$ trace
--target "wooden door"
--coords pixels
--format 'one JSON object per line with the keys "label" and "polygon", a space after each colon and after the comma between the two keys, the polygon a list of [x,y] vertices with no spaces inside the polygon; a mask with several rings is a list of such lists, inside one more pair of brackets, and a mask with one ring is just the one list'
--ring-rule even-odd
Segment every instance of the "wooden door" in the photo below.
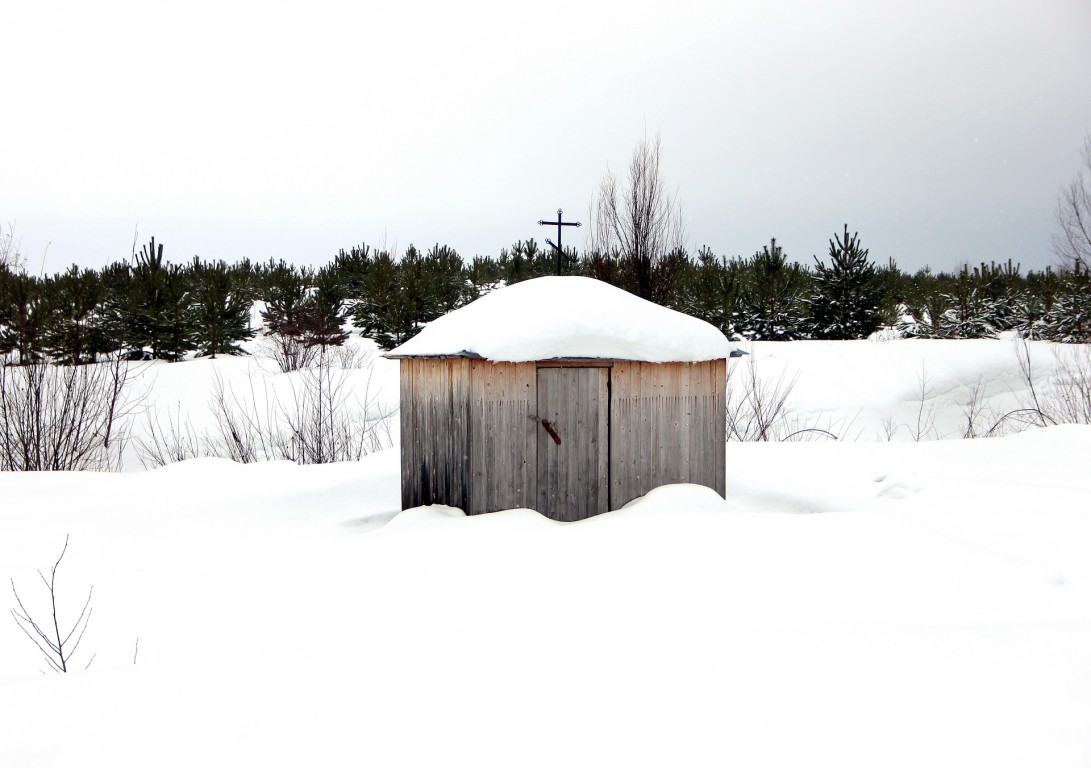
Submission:
{"label": "wooden door", "polygon": [[609,500],[608,453],[609,367],[539,367],[537,371],[537,485],[538,511],[554,520],[575,521],[607,511]]}

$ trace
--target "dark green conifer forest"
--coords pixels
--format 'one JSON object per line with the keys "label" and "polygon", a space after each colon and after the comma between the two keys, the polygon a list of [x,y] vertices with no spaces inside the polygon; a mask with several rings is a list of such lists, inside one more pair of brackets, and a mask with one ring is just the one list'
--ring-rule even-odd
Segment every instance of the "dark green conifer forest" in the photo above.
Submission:
{"label": "dark green conifer forest", "polygon": [[131,359],[181,360],[188,355],[242,355],[241,343],[260,333],[273,336],[296,351],[342,345],[351,329],[388,350],[410,338],[431,321],[500,286],[558,272],[597,279],[706,320],[733,338],[754,340],[861,339],[886,326],[906,337],[955,339],[993,337],[1003,331],[1017,331],[1030,338],[1070,342],[1091,341],[1091,278],[1078,262],[1070,269],[1023,272],[1018,264],[983,262],[951,272],[902,272],[892,260],[877,264],[857,233],[845,226],[830,238],[828,253],[810,266],[773,238],[748,257],[719,255],[704,247],[693,255],[679,248],[638,261],[616,252],[564,250],[561,259],[531,239],[501,249],[497,257],[479,255],[467,260],[447,245],[436,244],[423,251],[412,245],[400,254],[362,244],[339,252],[318,269],[279,262],[172,260],[166,246],[153,239],[132,256],[97,271],[73,267],[48,277],[30,276],[16,266],[0,266],[0,353],[20,362],[45,359],[62,364],[83,364],[117,351]]}

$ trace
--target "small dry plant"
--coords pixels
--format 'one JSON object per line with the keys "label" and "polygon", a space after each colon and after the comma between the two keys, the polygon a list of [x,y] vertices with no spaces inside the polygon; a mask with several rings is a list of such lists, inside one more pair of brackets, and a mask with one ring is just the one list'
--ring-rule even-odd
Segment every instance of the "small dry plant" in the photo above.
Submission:
{"label": "small dry plant", "polygon": [[[51,669],[59,673],[70,672],[70,664],[86,631],[92,611],[91,604],[93,585],[89,590],[85,603],[78,617],[66,633],[62,631],[57,604],[58,600],[56,579],[59,566],[67,550],[69,538],[66,534],[64,547],[52,567],[48,579],[40,569],[38,573],[49,595],[50,613],[40,620],[27,609],[12,578],[11,583],[17,607],[10,610],[19,627],[36,646]],[[84,667],[88,668],[94,659],[93,654]]]}

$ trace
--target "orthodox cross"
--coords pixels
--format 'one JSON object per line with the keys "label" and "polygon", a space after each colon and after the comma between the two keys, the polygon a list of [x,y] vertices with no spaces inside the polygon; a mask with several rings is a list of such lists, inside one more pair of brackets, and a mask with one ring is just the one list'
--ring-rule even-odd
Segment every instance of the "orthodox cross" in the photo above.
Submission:
{"label": "orthodox cross", "polygon": [[538,224],[545,226],[556,226],[558,231],[556,244],[547,238],[546,243],[550,245],[556,253],[556,274],[561,275],[561,259],[563,255],[563,251],[561,246],[562,236],[562,227],[567,226],[573,226],[577,227],[581,226],[581,222],[563,222],[562,209],[557,209],[557,221],[549,221],[539,220]]}

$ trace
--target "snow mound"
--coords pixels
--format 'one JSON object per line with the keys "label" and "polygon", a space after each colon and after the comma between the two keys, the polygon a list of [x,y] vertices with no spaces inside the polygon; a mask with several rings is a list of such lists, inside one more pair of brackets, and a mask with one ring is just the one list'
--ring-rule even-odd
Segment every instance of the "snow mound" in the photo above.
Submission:
{"label": "snow mound", "polygon": [[727,358],[735,346],[712,324],[650,302],[598,280],[582,277],[543,277],[503,287],[430,323],[422,332],[389,353],[389,357],[475,354],[492,361],[521,362],[559,358],[594,358],[656,362],[693,362]]}

